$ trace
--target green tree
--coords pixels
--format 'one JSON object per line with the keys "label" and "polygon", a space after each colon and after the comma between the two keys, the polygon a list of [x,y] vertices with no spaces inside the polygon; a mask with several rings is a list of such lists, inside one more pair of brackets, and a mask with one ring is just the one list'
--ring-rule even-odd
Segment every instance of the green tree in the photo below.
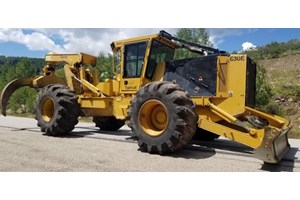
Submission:
{"label": "green tree", "polygon": [[[14,64],[14,62],[10,62],[11,60],[9,59],[2,66],[3,70],[1,74],[0,75],[0,89],[2,90],[6,84],[7,84],[11,81],[18,78],[27,78],[36,76],[37,72],[37,68],[33,67],[29,58],[22,58],[17,60]],[[24,87],[16,91],[11,97],[8,103],[8,108],[9,108],[14,112],[23,112],[21,113],[29,112],[33,112],[35,107],[36,90],[28,87]]]}
{"label": "green tree", "polygon": [[100,76],[100,81],[103,81],[108,78],[112,78],[114,76],[113,67],[113,57],[110,53],[106,54],[104,52],[100,52],[97,58],[96,67],[96,68],[99,72]]}
{"label": "green tree", "polygon": [[[205,29],[203,28],[180,28],[176,34],[176,37],[182,39],[195,43],[196,43],[207,46],[212,47],[212,43],[209,40],[209,36]],[[175,53],[175,59],[182,59],[194,57],[198,57],[199,55],[200,54],[193,53],[185,49],[177,49]]]}
{"label": "green tree", "polygon": [[269,104],[272,96],[272,90],[267,79],[266,74],[266,70],[264,66],[262,65],[257,64],[256,84],[256,106],[262,108],[263,108]]}
{"label": "green tree", "polygon": [[35,102],[37,92],[35,89],[28,87],[25,87],[18,89],[11,97],[9,101],[9,108],[15,113],[19,112],[24,113],[33,113],[35,109],[36,104],[36,100]]}
{"label": "green tree", "polygon": [[286,55],[295,54],[299,54],[300,52],[300,41],[297,39],[293,39],[286,42],[280,42],[282,43],[275,42],[271,42],[271,43],[264,46],[258,47],[257,50],[253,51],[248,51],[247,54],[252,57],[255,57],[259,59],[263,59],[278,58]]}
{"label": "green tree", "polygon": [[273,42],[270,44],[266,45],[266,47],[265,47],[269,57],[272,58],[277,58],[279,57],[281,53],[285,51],[284,45],[281,44],[277,42]]}

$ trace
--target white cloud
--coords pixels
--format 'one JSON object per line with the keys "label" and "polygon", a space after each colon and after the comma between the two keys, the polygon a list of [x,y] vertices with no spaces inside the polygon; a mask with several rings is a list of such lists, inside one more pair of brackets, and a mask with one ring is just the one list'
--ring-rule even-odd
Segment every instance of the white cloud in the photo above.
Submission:
{"label": "white cloud", "polygon": [[210,41],[214,48],[219,48],[219,45],[223,43],[224,41],[224,39],[218,37],[213,35],[210,35],[209,37],[209,41]]}
{"label": "white cloud", "polygon": [[[157,28],[149,29],[120,29],[116,28],[112,29],[82,29],[78,28],[72,29],[44,29],[40,28],[38,29],[0,29],[0,42],[13,42],[25,45],[29,50],[36,51],[40,50],[45,51],[63,53],[76,53],[83,52],[88,53],[93,55],[97,55],[101,50],[107,53],[111,51],[110,46],[111,42],[116,40],[143,35],[157,33],[162,29]],[[164,29],[172,34],[176,33],[177,29]]]}
{"label": "white cloud", "polygon": [[56,51],[61,51],[62,49],[60,46],[55,44],[53,40],[46,35],[42,33],[38,32],[26,33],[24,33],[22,29],[1,29],[0,32],[0,42],[13,42],[25,45],[29,50],[40,50],[45,51],[43,50]]}
{"label": "white cloud", "polygon": [[250,42],[244,42],[242,45],[242,50],[245,51],[254,50],[258,47]]}
{"label": "white cloud", "polygon": [[[97,28],[86,29],[76,28],[70,29],[66,28],[60,29],[56,28],[48,29],[39,28],[37,29],[0,29],[0,42],[13,42],[25,45],[29,50],[36,51],[41,51],[63,53],[74,53],[85,52],[94,55],[98,55],[100,51],[107,53],[111,51],[110,46],[112,41],[148,34],[157,33],[164,28],[112,28],[114,29],[103,28],[95,29]],[[254,29],[225,29],[211,28],[207,30],[209,36],[209,40],[216,49],[224,42],[224,37],[230,35],[241,35],[250,31],[257,31]],[[178,29],[163,29],[172,34],[175,34]]]}
{"label": "white cloud", "polygon": [[215,48],[219,48],[219,45],[223,43],[224,41],[224,37],[229,36],[239,36],[246,33],[251,33],[257,31],[257,29],[249,29],[231,28],[210,28],[206,30],[209,35],[209,41],[212,43]]}
{"label": "white cloud", "polygon": [[211,28],[206,30],[209,35],[209,40],[213,45],[215,48],[219,48],[220,47],[218,46],[224,42],[224,37],[230,35],[239,35],[243,34],[244,30],[243,29],[231,28]]}

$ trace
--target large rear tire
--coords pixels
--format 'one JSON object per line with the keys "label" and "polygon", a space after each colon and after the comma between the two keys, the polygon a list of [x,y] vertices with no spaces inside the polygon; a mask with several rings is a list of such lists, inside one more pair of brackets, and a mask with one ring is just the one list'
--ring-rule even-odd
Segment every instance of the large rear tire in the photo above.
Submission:
{"label": "large rear tire", "polygon": [[131,106],[128,112],[128,125],[132,130],[134,139],[136,138],[141,151],[146,151],[150,153],[156,153],[163,154],[176,151],[180,149],[190,142],[196,130],[196,125],[198,118],[194,104],[187,93],[177,85],[169,82],[152,82],[139,90],[131,102]]}
{"label": "large rear tire", "polygon": [[110,131],[116,131],[120,129],[125,123],[125,121],[123,120],[119,120],[112,116],[110,117],[93,117],[93,122],[95,122],[95,126],[101,129],[101,130]]}
{"label": "large rear tire", "polygon": [[46,133],[47,135],[58,136],[71,132],[74,128],[78,121],[80,106],[77,101],[78,97],[66,86],[58,84],[50,85],[44,87],[39,93],[37,98],[36,119],[38,121],[37,125],[41,128],[41,131]]}

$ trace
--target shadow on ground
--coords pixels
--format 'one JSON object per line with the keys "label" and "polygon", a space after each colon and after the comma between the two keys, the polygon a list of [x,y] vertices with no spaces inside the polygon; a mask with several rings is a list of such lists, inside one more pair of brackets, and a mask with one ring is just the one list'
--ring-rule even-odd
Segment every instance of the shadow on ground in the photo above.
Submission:
{"label": "shadow on ground", "polygon": [[36,132],[40,132],[40,128],[38,127],[33,127],[19,128],[12,127],[8,126],[4,126],[0,125],[0,128],[5,128],[12,129],[9,131],[29,131]]}
{"label": "shadow on ground", "polygon": [[297,162],[298,158],[296,155],[299,150],[299,148],[293,147],[292,146],[286,155],[281,162],[277,164],[273,164],[265,163],[262,165],[261,170],[265,171],[274,172],[293,172],[295,167],[295,162]]}
{"label": "shadow on ground", "polygon": [[194,146],[199,146],[213,149],[226,150],[232,152],[237,152],[241,153],[252,154],[253,153],[253,149],[249,147],[242,144],[240,144],[231,140],[219,138],[219,139],[212,141],[208,141],[192,140],[190,144],[191,144]]}
{"label": "shadow on ground", "polygon": [[209,148],[197,147],[192,147],[194,148],[187,147],[182,150],[166,156],[168,156],[176,158],[194,159],[206,159],[211,157],[215,155],[216,153],[217,152],[213,149]]}
{"label": "shadow on ground", "polygon": [[[173,153],[170,153],[162,155],[160,156],[169,157],[177,158],[192,159],[205,159],[213,156],[217,153],[216,152],[214,149],[202,147],[185,147],[185,148]],[[139,148],[140,149],[137,149],[143,153],[147,154],[149,153],[144,151]]]}
{"label": "shadow on ground", "polygon": [[[100,130],[94,127],[75,127],[77,128],[70,133],[71,134],[66,134],[59,137],[70,138],[86,137],[88,136],[97,135],[101,134],[115,136],[126,136],[130,137],[131,135],[131,130],[126,130],[110,131],[106,131]],[[83,128],[82,129],[84,130],[77,130],[79,129]]]}

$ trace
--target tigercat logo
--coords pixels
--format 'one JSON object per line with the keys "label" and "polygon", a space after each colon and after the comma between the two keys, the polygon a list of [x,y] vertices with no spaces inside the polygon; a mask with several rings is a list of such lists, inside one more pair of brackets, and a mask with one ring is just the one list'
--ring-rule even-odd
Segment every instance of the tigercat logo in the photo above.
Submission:
{"label": "tigercat logo", "polygon": [[231,56],[230,59],[231,62],[240,61],[245,61],[245,56]]}
{"label": "tigercat logo", "polygon": [[126,89],[131,90],[133,89],[134,90],[138,88],[135,86],[126,86],[125,85]]}

